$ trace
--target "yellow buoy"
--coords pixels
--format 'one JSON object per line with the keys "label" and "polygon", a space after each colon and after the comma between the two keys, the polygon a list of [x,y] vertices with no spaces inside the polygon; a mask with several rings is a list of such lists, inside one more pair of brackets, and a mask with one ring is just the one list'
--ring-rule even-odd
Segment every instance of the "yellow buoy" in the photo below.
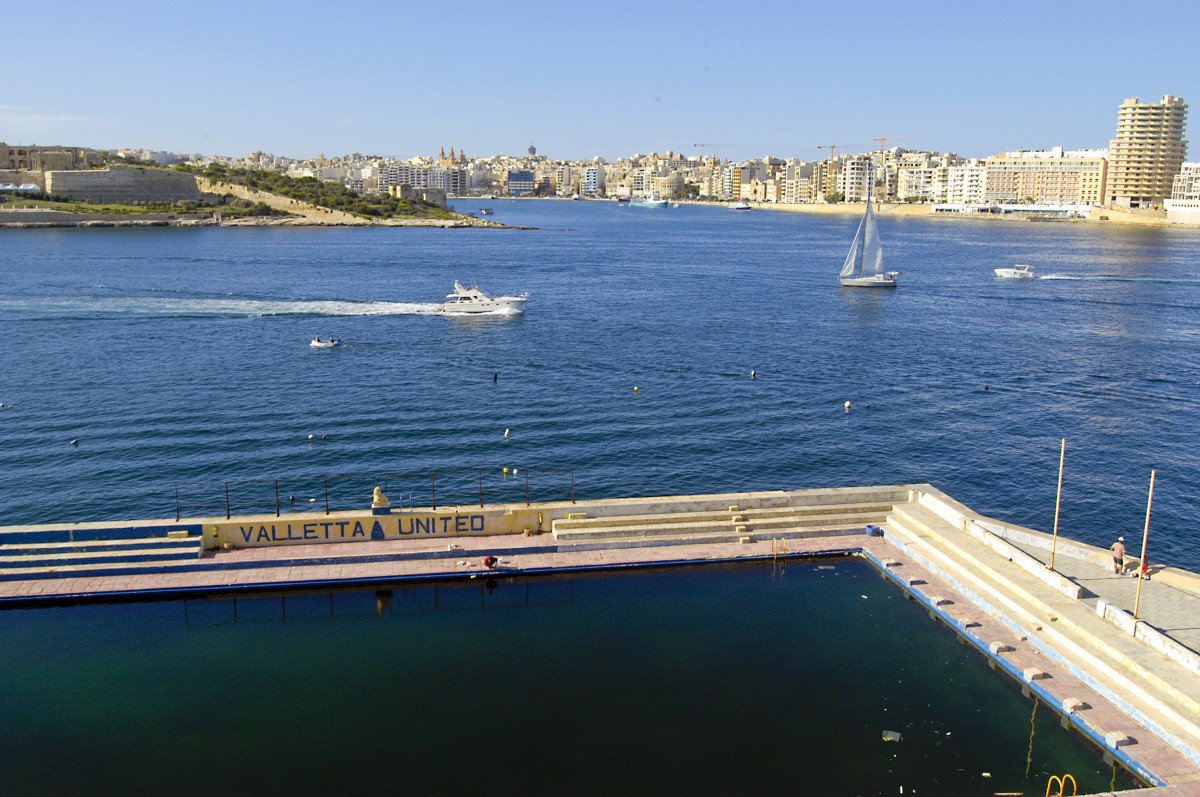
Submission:
{"label": "yellow buoy", "polygon": [[633,387],[633,392],[636,393],[638,392],[638,387],[636,386]]}
{"label": "yellow buoy", "polygon": [[851,403],[848,399],[844,404],[844,409],[846,413],[850,412],[851,408]]}

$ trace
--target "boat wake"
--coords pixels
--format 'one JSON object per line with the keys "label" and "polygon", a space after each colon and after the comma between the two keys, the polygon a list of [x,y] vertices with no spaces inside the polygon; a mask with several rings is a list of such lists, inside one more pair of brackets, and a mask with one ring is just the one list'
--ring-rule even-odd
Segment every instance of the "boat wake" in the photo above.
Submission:
{"label": "boat wake", "polygon": [[1200,278],[1167,278],[1150,275],[1123,275],[1107,274],[1078,276],[1080,275],[1048,274],[1036,278],[1042,280],[1071,281],[1098,281],[1144,283],[1176,284],[1191,285],[1200,285]]}
{"label": "boat wake", "polygon": [[0,300],[0,314],[25,318],[53,317],[58,318],[97,319],[132,316],[166,318],[211,317],[270,317],[293,316],[332,317],[367,316],[432,315],[438,313],[439,304],[431,303],[325,300],[275,300],[223,298],[108,297],[102,298],[71,297],[9,300]]}

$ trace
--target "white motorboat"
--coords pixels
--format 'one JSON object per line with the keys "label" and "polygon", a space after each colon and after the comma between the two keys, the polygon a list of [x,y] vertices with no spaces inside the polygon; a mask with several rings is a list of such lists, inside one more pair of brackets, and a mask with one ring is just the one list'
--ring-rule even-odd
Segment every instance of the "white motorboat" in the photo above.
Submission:
{"label": "white motorboat", "polygon": [[873,210],[870,183],[868,183],[865,213],[839,276],[839,283],[845,287],[896,287],[896,277],[898,273],[883,270],[883,253]]}
{"label": "white motorboat", "polygon": [[335,348],[341,345],[340,339],[332,337],[323,339],[319,336],[317,336],[310,342],[310,346],[314,348]]}
{"label": "white motorboat", "polygon": [[490,297],[481,291],[478,286],[465,286],[456,280],[454,284],[454,292],[448,295],[445,302],[438,308],[438,312],[448,315],[517,314],[523,312],[523,306],[529,296],[525,293],[513,296]]}
{"label": "white motorboat", "polygon": [[1003,267],[995,268],[994,272],[997,278],[1006,279],[1031,279],[1035,276],[1031,266],[1026,264],[1017,264],[1011,267]]}
{"label": "white motorboat", "polygon": [[649,198],[641,199],[636,199],[630,202],[630,206],[641,207],[668,207],[668,202],[664,199],[660,199],[656,196],[651,195]]}
{"label": "white motorboat", "polygon": [[748,201],[743,199],[738,201],[732,205],[732,209],[736,211],[748,211],[752,210],[752,207]]}

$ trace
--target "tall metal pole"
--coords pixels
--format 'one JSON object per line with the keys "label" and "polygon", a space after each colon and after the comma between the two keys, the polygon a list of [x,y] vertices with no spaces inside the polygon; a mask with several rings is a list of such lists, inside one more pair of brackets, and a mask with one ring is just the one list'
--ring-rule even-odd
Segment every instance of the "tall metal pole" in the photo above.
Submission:
{"label": "tall metal pole", "polygon": [[1060,457],[1060,463],[1055,512],[1053,532],[1051,554],[1049,570],[1054,571],[1057,538],[1059,522],[1062,488],[1063,474],[1065,459],[1065,438],[1061,440]]}
{"label": "tall metal pole", "polygon": [[1156,471],[1152,469],[1149,490],[1143,536],[1143,541],[1137,576],[1138,582],[1133,617],[1135,621],[1139,618],[1138,612],[1139,608],[1143,577],[1147,570],[1146,558],[1148,539],[1148,535],[1155,479]]}

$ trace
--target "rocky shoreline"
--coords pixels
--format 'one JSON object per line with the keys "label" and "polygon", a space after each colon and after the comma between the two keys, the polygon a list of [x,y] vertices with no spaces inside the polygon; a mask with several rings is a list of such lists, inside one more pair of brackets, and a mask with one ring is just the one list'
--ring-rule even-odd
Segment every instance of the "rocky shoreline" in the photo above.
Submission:
{"label": "rocky shoreline", "polygon": [[532,229],[467,217],[452,219],[419,219],[357,220],[353,221],[316,219],[307,217],[258,217],[220,218],[214,215],[192,216],[153,214],[122,215],[116,214],[76,214],[57,211],[0,211],[0,229],[49,228],[169,227],[204,227],[209,226],[232,227],[344,227],[351,226],[439,228],[448,229],[483,228],[506,229]]}

